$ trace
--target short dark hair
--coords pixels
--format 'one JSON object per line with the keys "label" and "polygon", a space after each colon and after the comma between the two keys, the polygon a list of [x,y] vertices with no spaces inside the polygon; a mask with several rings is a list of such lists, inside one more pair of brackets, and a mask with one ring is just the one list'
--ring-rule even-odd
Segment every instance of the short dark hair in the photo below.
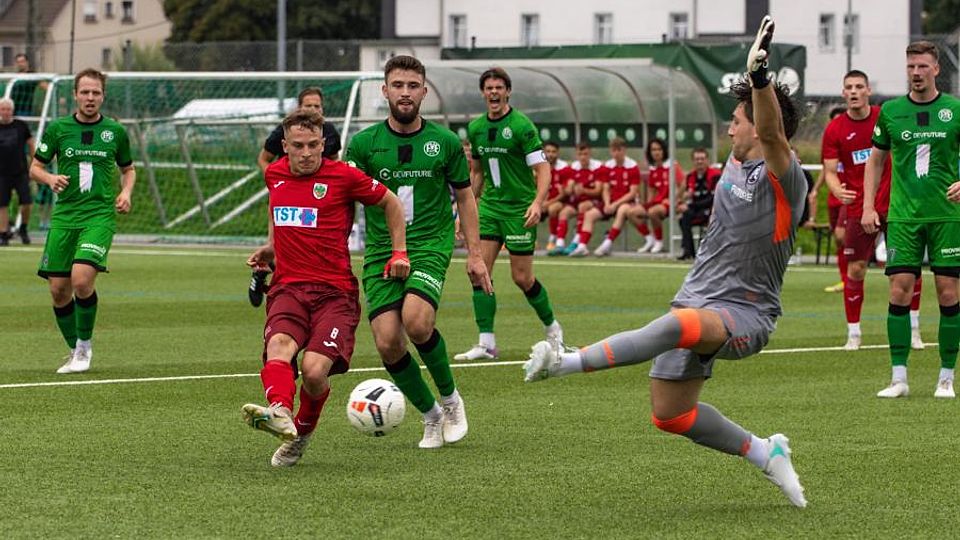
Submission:
{"label": "short dark hair", "polygon": [[306,96],[311,95],[317,95],[320,99],[322,104],[324,98],[323,94],[322,89],[318,87],[313,86],[305,88],[298,93],[297,101],[298,107],[301,106]]}
{"label": "short dark hair", "polygon": [[306,130],[315,131],[322,133],[322,129],[324,121],[323,115],[316,111],[306,109],[298,108],[286,116],[283,120],[281,125],[285,134],[289,132],[293,127],[299,127]]}
{"label": "short dark hair", "polygon": [[706,148],[702,147],[695,147],[691,152],[691,157],[692,157],[699,153],[709,156],[709,153]]}
{"label": "short dark hair", "polygon": [[559,147],[560,147],[558,143],[552,140],[547,140],[543,142],[543,147],[549,146],[553,146],[555,148],[559,149]]}
{"label": "short dark hair", "polygon": [[844,81],[849,78],[862,78],[869,86],[869,78],[866,73],[860,70],[854,69],[849,71],[844,75],[843,79]]}
{"label": "short dark hair", "polygon": [[425,79],[426,75],[425,67],[421,61],[413,56],[405,55],[399,55],[391,58],[387,61],[384,67],[384,79],[386,80],[391,72],[395,70],[413,71],[417,73]]}
{"label": "short dark hair", "polygon": [[577,151],[584,150],[591,150],[591,147],[589,143],[585,142],[578,142],[575,147]]}
{"label": "short dark hair", "polygon": [[105,93],[106,87],[107,76],[102,72],[93,68],[86,68],[76,74],[74,80],[74,91],[78,90],[79,81],[83,78],[90,78],[99,80],[101,84],[101,88]]}
{"label": "short dark hair", "polygon": [[656,137],[649,139],[645,151],[646,158],[649,164],[654,162],[651,151],[652,144],[657,143],[661,147],[663,156],[663,161],[666,162],[669,158],[669,149],[666,143],[663,139]]}
{"label": "short dark hair", "polygon": [[939,63],[939,51],[937,45],[929,41],[917,41],[909,44],[906,50],[906,56],[921,54],[930,54]]}
{"label": "short dark hair", "polygon": [[[788,141],[795,134],[802,114],[790,96],[788,88],[783,84],[770,82],[775,94],[779,105],[784,133]],[[744,114],[750,122],[754,124],[752,101],[752,95],[753,89],[744,77],[732,86],[730,94],[740,104],[744,104]]]}
{"label": "short dark hair", "polygon": [[493,78],[503,80],[507,90],[512,90],[512,82],[510,77],[504,69],[499,67],[492,67],[481,74],[479,81],[479,87],[482,92],[486,80]]}

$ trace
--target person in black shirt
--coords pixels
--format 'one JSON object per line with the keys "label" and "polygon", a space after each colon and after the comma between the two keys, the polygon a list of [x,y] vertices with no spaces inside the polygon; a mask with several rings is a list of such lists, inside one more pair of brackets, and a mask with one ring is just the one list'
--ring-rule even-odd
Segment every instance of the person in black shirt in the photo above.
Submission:
{"label": "person in black shirt", "polygon": [[27,228],[32,201],[29,183],[26,149],[31,157],[34,152],[34,140],[27,124],[21,120],[14,118],[14,103],[12,99],[0,99],[0,245],[8,245],[12,235],[8,210],[13,191],[17,192],[20,209],[21,221],[19,234],[23,244],[30,244]]}
{"label": "person in black shirt", "polygon": [[703,148],[695,148],[692,153],[694,169],[687,176],[686,182],[687,186],[686,201],[680,204],[678,209],[682,214],[680,221],[680,227],[682,231],[682,253],[678,260],[692,260],[695,256],[693,236],[693,226],[698,225],[704,225],[708,222],[713,205],[713,199],[715,186],[721,175],[720,171],[710,167],[708,152]]}
{"label": "person in black shirt", "polygon": [[[285,155],[282,147],[283,133],[282,125],[278,125],[267,138],[258,156],[258,165],[261,171],[265,171],[268,165],[276,159]],[[337,160],[341,149],[340,135],[332,123],[324,121],[322,131],[324,146],[322,157],[326,159]],[[307,87],[298,94],[298,108],[316,111],[323,116],[323,97],[322,90],[318,87]],[[248,291],[248,297],[251,304],[255,307],[259,307],[262,303],[265,291],[267,287],[265,282],[269,272],[260,270],[254,270],[251,279]]]}

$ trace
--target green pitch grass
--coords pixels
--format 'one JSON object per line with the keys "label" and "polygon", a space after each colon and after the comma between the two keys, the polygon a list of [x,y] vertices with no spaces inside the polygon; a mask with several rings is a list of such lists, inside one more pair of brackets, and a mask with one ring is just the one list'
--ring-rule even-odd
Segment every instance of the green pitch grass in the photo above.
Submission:
{"label": "green pitch grass", "polygon": [[[699,447],[683,438],[658,432],[649,422],[647,365],[524,385],[519,365],[455,369],[470,419],[470,435],[459,444],[432,453],[415,448],[422,430],[413,407],[398,432],[378,440],[359,435],[346,423],[344,408],[350,388],[365,378],[386,376],[384,371],[350,373],[333,379],[334,390],[307,454],[298,466],[277,471],[268,465],[276,441],[240,423],[240,405],[263,400],[258,373],[263,313],[246,304],[244,250],[162,250],[119,246],[110,255],[111,273],[99,278],[100,308],[92,370],[84,375],[55,375],[65,348],[55,328],[45,283],[34,275],[39,249],[0,249],[0,321],[4,342],[0,374],[0,538],[108,537],[339,538],[932,537],[951,533],[957,511],[957,402],[932,398],[939,364],[936,347],[911,355],[911,398],[886,401],[873,396],[890,378],[886,350],[775,353],[719,364],[702,398],[762,437],[780,431],[788,435],[810,506],[797,510],[758,471],[743,460]],[[686,267],[625,260],[574,262],[537,259],[537,274],[550,294],[569,341],[579,345],[643,324],[663,313]],[[834,268],[805,266],[789,270],[784,293],[785,313],[768,351],[842,345],[846,334],[840,296],[821,291],[837,279]],[[500,261],[494,275],[498,293],[498,341],[505,361],[522,360],[543,330]],[[476,342],[469,290],[459,259],[451,267],[438,321],[452,355]],[[869,276],[863,324],[865,346],[885,343],[885,279],[875,271]],[[233,374],[241,377],[73,386],[1,387],[8,384]],[[379,366],[365,319],[358,330],[354,368]],[[930,278],[924,291],[922,329],[927,342],[936,342],[937,309]]]}

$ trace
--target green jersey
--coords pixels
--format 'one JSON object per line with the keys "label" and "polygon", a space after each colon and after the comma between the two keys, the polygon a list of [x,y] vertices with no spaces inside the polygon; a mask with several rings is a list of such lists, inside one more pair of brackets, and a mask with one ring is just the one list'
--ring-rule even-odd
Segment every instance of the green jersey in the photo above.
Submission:
{"label": "green jersey", "polygon": [[892,173],[891,194],[888,221],[914,223],[960,221],[960,205],[947,200],[946,191],[951,184],[958,181],[958,154],[960,150],[960,99],[942,93],[929,103],[917,103],[905,96],[885,102],[874,130],[873,145],[880,149],[892,151]]}
{"label": "green jersey", "polygon": [[[436,123],[424,120],[421,129],[414,133],[403,134],[393,131],[385,121],[362,130],[351,139],[344,160],[358,168],[374,179],[383,183],[397,195],[403,205],[406,224],[406,241],[408,251],[429,250],[447,252],[453,251],[454,235],[450,185],[456,189],[469,188],[470,184],[468,167],[459,138],[451,131]],[[384,210],[375,206],[365,206],[366,226],[366,257],[388,256],[392,248]]]}
{"label": "green jersey", "polygon": [[484,184],[480,204],[487,211],[500,217],[522,215],[533,202],[536,196],[536,182],[531,167],[546,160],[537,128],[529,118],[518,110],[512,108],[502,117],[493,121],[486,115],[476,118],[469,123],[468,137],[471,144],[472,158],[481,162],[484,175]]}
{"label": "green jersey", "polygon": [[82,123],[73,115],[57,119],[48,126],[36,150],[36,159],[45,164],[57,159],[58,173],[69,177],[69,184],[58,196],[51,222],[53,228],[82,228],[91,224],[115,224],[115,175],[118,167],[126,167],[132,164],[129,141],[125,130],[119,122],[105,116],[92,123]]}

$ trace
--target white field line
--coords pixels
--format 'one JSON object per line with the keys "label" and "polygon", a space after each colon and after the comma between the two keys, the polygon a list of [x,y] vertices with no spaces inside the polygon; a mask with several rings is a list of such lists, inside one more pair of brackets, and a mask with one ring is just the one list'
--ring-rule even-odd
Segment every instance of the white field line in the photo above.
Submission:
{"label": "white field line", "polygon": [[[150,247],[115,247],[111,249],[110,254],[118,254],[144,256],[175,256],[207,258],[211,257],[244,258],[257,247],[252,245],[248,248],[211,246],[204,246],[204,250],[194,249]],[[582,260],[568,261],[536,257],[535,266],[555,266],[616,268],[689,270],[689,266],[684,264],[655,262],[642,258],[625,258],[621,260],[610,260],[598,261]],[[837,273],[835,264],[827,265],[809,265],[789,266],[788,272]],[[42,252],[42,246],[34,247],[11,246],[3,248],[3,252]],[[467,259],[453,258],[450,264],[464,264]],[[354,261],[362,261],[362,255],[355,254],[350,258]]]}
{"label": "white field line", "polygon": [[[260,373],[237,373],[229,374],[197,375],[139,378],[86,380],[72,380],[26,383],[0,384],[0,390],[6,389],[73,386],[114,384],[137,383],[170,382],[180,381],[258,377]],[[770,355],[837,351],[842,351],[844,347],[838,346],[820,347],[763,350],[760,354],[772,354]],[[524,361],[503,361],[468,363],[451,363],[451,368],[469,368],[515,366],[523,365]],[[353,368],[346,374],[380,372],[384,372],[383,367],[371,367],[367,368]],[[887,349],[888,345],[865,345],[860,349]],[[925,343],[926,346],[937,346],[937,343]],[[426,369],[422,365],[420,369]]]}

